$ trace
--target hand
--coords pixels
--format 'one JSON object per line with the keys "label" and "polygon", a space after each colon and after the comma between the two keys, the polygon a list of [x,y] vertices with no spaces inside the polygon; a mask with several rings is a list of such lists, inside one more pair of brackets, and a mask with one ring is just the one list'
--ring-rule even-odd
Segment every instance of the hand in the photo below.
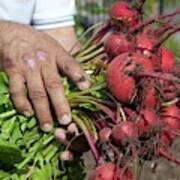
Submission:
{"label": "hand", "polygon": [[[56,41],[46,34],[37,31],[28,26],[12,23],[4,23],[1,28],[0,36],[2,39],[2,53],[3,55],[2,66],[9,77],[10,87],[10,93],[17,110],[27,116],[31,116],[33,112],[32,104],[40,123],[41,128],[46,132],[50,131],[52,127],[52,119],[48,97],[49,98],[56,113],[57,118],[60,124],[65,125],[69,124],[71,121],[70,107],[64,95],[64,92],[59,73],[60,71],[68,75],[80,89],[84,89],[89,88],[90,84],[85,73],[78,64]],[[28,97],[26,95],[25,90],[27,87]]]}

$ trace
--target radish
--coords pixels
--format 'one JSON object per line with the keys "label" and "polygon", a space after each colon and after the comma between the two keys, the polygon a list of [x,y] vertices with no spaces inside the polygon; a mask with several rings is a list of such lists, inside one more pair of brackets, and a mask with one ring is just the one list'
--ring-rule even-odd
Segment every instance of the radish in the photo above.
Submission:
{"label": "radish", "polygon": [[136,25],[138,22],[138,15],[137,11],[132,9],[128,3],[124,1],[118,1],[120,2],[115,2],[112,6],[110,12],[110,17],[114,20],[120,21],[121,22],[125,25],[132,26]]}
{"label": "radish", "polygon": [[174,137],[168,130],[163,130],[160,135],[160,142],[162,146],[167,146],[167,147],[171,145],[173,141]]}
{"label": "radish", "polygon": [[102,129],[101,129],[99,133],[99,135],[100,141],[104,142],[108,142],[112,131],[111,128],[107,127],[106,127]]}
{"label": "radish", "polygon": [[175,63],[174,54],[169,49],[165,48],[161,48],[161,56],[162,54],[161,63],[161,69],[166,72],[172,72],[174,67],[175,67]]}
{"label": "radish", "polygon": [[103,164],[97,167],[91,176],[89,180],[115,180],[115,178],[114,178],[116,173],[116,169],[119,167],[116,167],[116,165],[112,163],[107,163]]}
{"label": "radish", "polygon": [[162,109],[162,114],[161,112],[162,117],[172,117],[176,118],[180,120],[180,108],[177,107],[176,104],[172,104],[174,105],[171,105]]}
{"label": "radish", "polygon": [[133,180],[133,176],[131,171],[127,170],[125,171],[114,164],[109,162],[110,163],[101,164],[103,165],[98,166],[90,177],[89,180]]}
{"label": "radish", "polygon": [[143,83],[142,88],[142,93],[141,91],[142,98],[141,107],[144,108],[155,108],[159,105],[159,101],[157,95],[157,93],[154,86],[154,81],[147,79],[145,83]]}
{"label": "radish", "polygon": [[122,33],[116,33],[109,35],[109,36],[106,41],[104,45],[105,47],[106,52],[108,53],[110,57],[114,57],[122,53],[127,52],[131,52],[133,50],[134,46],[133,42],[132,40],[128,40],[126,35]]}
{"label": "radish", "polygon": [[168,117],[164,117],[163,120],[168,127],[169,128],[173,130],[177,130],[180,131],[180,118],[173,117],[171,116],[166,116]]}
{"label": "radish", "polygon": [[137,138],[138,134],[138,132],[136,126],[134,125],[135,124],[129,121],[125,121],[127,122],[122,122],[115,126],[112,131],[112,138],[114,142],[118,144],[122,144],[122,145],[128,141],[128,140],[132,140],[136,138]]}
{"label": "radish", "polygon": [[132,54],[131,57],[132,60],[134,60],[132,61],[136,63],[136,68],[137,66],[138,70],[145,71],[153,71],[154,69],[152,64],[147,57],[140,53],[140,52],[136,52]]}
{"label": "radish", "polygon": [[167,107],[162,110],[161,117],[163,121],[167,127],[168,128],[173,132],[180,131],[180,110],[176,105],[172,105],[168,107]]}
{"label": "radish", "polygon": [[118,100],[122,102],[129,103],[131,100],[135,91],[135,82],[134,78],[124,73],[125,70],[129,68],[131,68],[131,64],[129,65],[127,61],[128,57],[128,53],[124,53],[111,60],[113,61],[109,64],[107,72],[107,85],[109,89],[112,93]]}
{"label": "radish", "polygon": [[153,30],[152,30],[148,28],[147,28],[142,32],[144,33],[139,34],[137,37],[137,48],[141,49],[142,51],[146,50],[148,51],[152,51],[156,42],[157,42],[157,39],[154,35]]}
{"label": "radish", "polygon": [[116,98],[121,102],[128,103],[132,102],[132,99],[136,89],[135,90],[136,80],[134,75],[134,77],[130,74],[138,72],[137,73],[145,71],[147,72],[149,71],[153,71],[153,66],[151,62],[144,56],[140,53],[136,52],[138,53],[124,53],[120,55],[113,59],[111,63],[109,64],[107,72],[107,85],[109,89]]}
{"label": "radish", "polygon": [[136,124],[139,130],[139,134],[145,133],[149,132],[152,128],[156,126],[158,122],[158,118],[156,114],[153,109],[144,109],[140,114],[137,120]]}

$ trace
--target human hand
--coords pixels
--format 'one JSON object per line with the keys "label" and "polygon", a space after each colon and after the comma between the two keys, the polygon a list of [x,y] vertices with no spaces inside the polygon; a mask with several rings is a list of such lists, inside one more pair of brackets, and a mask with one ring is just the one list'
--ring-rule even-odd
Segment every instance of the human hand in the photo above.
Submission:
{"label": "human hand", "polygon": [[[52,127],[52,117],[50,109],[49,98],[56,113],[57,118],[60,124],[65,125],[69,124],[71,121],[71,114],[69,105],[67,100],[65,97],[64,92],[59,73],[60,71],[68,75],[80,89],[87,89],[90,85],[87,76],[80,66],[56,41],[49,36],[41,32],[39,32],[28,26],[12,23],[5,22],[0,24],[1,50],[3,56],[1,64],[3,69],[7,74],[9,78],[10,88],[10,93],[17,110],[27,116],[31,116],[34,109],[39,120],[41,128],[46,132],[50,131]],[[25,90],[27,87],[28,97],[26,95]]]}

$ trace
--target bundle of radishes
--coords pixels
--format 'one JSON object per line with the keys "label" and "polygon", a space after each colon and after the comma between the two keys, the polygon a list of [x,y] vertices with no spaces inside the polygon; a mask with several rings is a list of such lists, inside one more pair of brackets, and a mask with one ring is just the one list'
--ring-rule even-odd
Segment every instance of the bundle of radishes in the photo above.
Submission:
{"label": "bundle of radishes", "polygon": [[96,126],[98,130],[99,140],[95,143],[100,155],[95,155],[98,165],[91,177],[92,180],[131,180],[135,176],[133,166],[134,162],[145,160],[150,160],[162,156],[168,160],[180,165],[180,161],[168,150],[173,142],[180,134],[180,67],[175,60],[174,53],[169,49],[163,47],[163,43],[172,35],[180,30],[180,24],[173,22],[173,18],[180,14],[180,8],[174,12],[169,14],[150,19],[143,20],[143,4],[146,2],[143,0],[134,6],[124,1],[118,1],[113,4],[110,11],[110,19],[96,34],[94,40],[94,44],[99,44],[106,50],[102,53],[107,55],[104,62],[107,67],[107,86],[112,95],[111,99],[115,104],[111,118],[107,119],[99,118],[96,122]]}

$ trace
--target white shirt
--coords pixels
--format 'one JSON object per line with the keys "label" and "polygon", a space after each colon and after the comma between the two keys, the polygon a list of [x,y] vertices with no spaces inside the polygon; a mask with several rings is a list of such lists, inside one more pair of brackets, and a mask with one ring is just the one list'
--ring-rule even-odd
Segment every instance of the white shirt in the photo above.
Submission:
{"label": "white shirt", "polygon": [[75,0],[0,0],[0,20],[14,21],[15,22],[26,24],[30,24],[36,28],[36,29],[43,30],[61,27],[74,25],[74,19],[73,17],[75,13]]}

